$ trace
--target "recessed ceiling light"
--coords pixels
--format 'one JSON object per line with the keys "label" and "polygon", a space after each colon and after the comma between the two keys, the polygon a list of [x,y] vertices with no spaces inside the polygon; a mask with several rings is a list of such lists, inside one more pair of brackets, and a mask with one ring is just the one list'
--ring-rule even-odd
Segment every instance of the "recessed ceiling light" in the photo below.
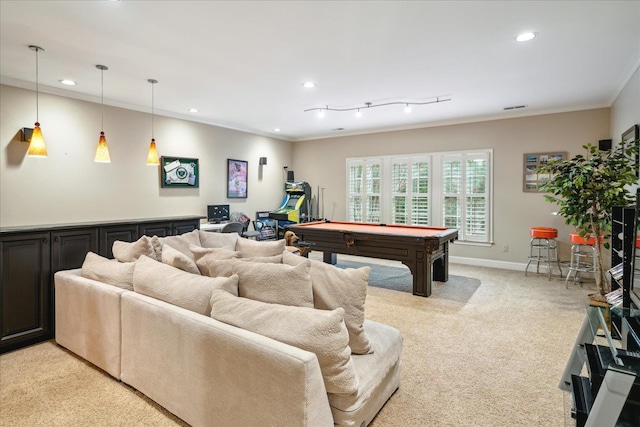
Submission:
{"label": "recessed ceiling light", "polygon": [[59,80],[60,83],[66,85],[72,86],[76,85],[76,82],[72,80],[66,79],[62,79],[64,80]]}
{"label": "recessed ceiling light", "polygon": [[537,34],[533,32],[525,32],[520,34],[516,37],[516,41],[521,42],[523,42],[531,40],[537,36]]}
{"label": "recessed ceiling light", "polygon": [[280,128],[275,128],[274,131],[276,132],[280,132]]}
{"label": "recessed ceiling light", "polygon": [[198,113],[199,111],[198,109],[194,108],[190,108],[188,111],[192,113]]}
{"label": "recessed ceiling light", "polygon": [[302,86],[305,88],[314,88],[316,86],[314,82],[308,81],[310,82],[306,82],[302,83]]}

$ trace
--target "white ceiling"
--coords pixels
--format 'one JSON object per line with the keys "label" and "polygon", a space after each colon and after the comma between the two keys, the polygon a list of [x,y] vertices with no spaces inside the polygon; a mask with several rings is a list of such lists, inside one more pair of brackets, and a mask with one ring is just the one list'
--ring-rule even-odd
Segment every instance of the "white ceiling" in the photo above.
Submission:
{"label": "white ceiling", "polygon": [[[96,63],[110,67],[104,74],[104,104],[151,112],[151,78],[159,80],[155,90],[155,113],[296,141],[329,136],[374,132],[610,106],[640,63],[640,1],[131,1],[0,1],[0,83],[35,89],[35,52],[27,47],[32,44],[46,49],[39,54],[39,90],[100,103],[101,79]],[[409,115],[398,105],[370,109],[359,119],[351,112],[331,112],[323,119],[303,110],[318,107],[348,108],[395,101],[426,102],[439,97],[452,101],[415,107]],[[528,43],[519,43],[513,38],[522,31],[535,31],[539,36]],[[57,82],[63,78],[76,80],[78,86],[66,87]],[[317,82],[317,88],[305,89],[300,85],[307,80]],[[503,111],[504,106],[527,105],[526,109]],[[187,112],[194,106],[199,113]]]}

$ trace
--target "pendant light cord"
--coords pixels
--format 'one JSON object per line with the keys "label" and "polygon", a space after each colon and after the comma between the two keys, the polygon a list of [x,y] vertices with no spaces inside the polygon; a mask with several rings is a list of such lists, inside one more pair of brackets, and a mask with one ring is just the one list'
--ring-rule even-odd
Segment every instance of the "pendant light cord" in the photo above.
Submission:
{"label": "pendant light cord", "polygon": [[152,81],[152,139],[154,139],[154,101],[154,84]]}
{"label": "pendant light cord", "polygon": [[36,122],[40,123],[39,122],[39,77],[38,79],[39,71],[38,51],[39,53],[40,48],[37,47],[35,48],[36,54],[36,108],[37,112],[36,116]]}
{"label": "pendant light cord", "polygon": [[102,67],[101,72],[101,106],[102,104],[101,111],[101,130],[103,133],[104,129],[104,70]]}

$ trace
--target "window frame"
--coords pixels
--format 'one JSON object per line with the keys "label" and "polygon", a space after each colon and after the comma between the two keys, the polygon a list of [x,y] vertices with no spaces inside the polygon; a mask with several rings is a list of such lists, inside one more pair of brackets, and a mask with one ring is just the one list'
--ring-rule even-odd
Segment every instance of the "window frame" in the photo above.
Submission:
{"label": "window frame", "polygon": [[[458,242],[478,245],[493,245],[493,149],[478,149],[476,150],[467,150],[425,153],[379,156],[374,158],[368,157],[355,157],[346,159],[346,191],[347,220],[352,221],[350,213],[351,204],[349,199],[352,195],[350,191],[350,166],[359,163],[365,164],[375,162],[380,164],[380,222],[392,224],[393,214],[393,203],[395,194],[393,190],[393,164],[408,162],[407,196],[410,200],[411,170],[413,164],[426,159],[429,165],[428,176],[428,225],[442,227],[444,223],[444,163],[446,159],[456,156],[462,159],[463,173],[462,179],[463,201],[467,194],[466,171],[466,163],[468,159],[483,158],[486,162],[486,171],[485,186],[486,210],[485,233],[480,236],[466,234],[466,218],[463,218],[459,231]],[[408,218],[407,223],[412,224],[411,201],[408,202],[406,214]],[[364,191],[366,177],[363,172],[363,189]],[[460,209],[463,215],[465,211],[464,202]],[[362,218],[366,218],[364,214],[364,202]]]}

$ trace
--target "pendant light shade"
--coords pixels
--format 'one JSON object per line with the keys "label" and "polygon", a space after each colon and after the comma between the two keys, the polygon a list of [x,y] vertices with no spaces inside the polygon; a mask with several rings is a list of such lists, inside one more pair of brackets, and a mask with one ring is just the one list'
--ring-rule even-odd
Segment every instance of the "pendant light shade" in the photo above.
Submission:
{"label": "pendant light shade", "polygon": [[110,156],[107,141],[104,132],[104,96],[103,98],[104,90],[104,71],[109,69],[107,66],[101,65],[96,65],[97,69],[101,70],[101,110],[102,108],[101,117],[101,130],[99,139],[94,159],[95,162],[104,163],[111,163]]}
{"label": "pendant light shade", "polygon": [[104,132],[100,132],[99,140],[94,160],[95,162],[104,163],[111,163],[109,151],[106,139]]}
{"label": "pendant light shade", "polygon": [[44,51],[44,49],[38,46],[31,45],[28,47],[36,52],[36,121],[34,130],[33,131],[28,150],[27,155],[33,157],[47,157],[47,152],[39,121],[39,82],[38,51]]}
{"label": "pendant light shade", "polygon": [[147,165],[159,165],[160,163],[159,155],[157,149],[155,141],[155,139],[152,139],[149,147],[147,161]]}
{"label": "pendant light shade", "polygon": [[154,136],[154,85],[159,81],[152,79],[148,79],[148,82],[152,84],[152,138],[149,147],[147,159],[146,164],[149,165],[160,165],[160,161],[155,141]]}
{"label": "pendant light shade", "polygon": [[27,154],[32,157],[47,157],[47,153],[42,133],[40,126],[40,123],[36,122],[32,134],[29,147]]}

